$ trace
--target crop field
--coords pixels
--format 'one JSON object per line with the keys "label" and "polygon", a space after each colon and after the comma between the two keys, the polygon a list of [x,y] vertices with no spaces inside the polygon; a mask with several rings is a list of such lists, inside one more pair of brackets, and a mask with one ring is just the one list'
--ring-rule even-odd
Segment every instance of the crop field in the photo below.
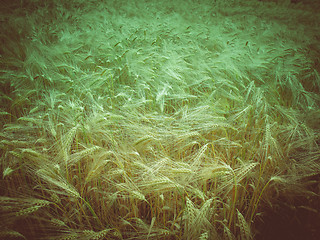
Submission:
{"label": "crop field", "polygon": [[254,0],[156,0],[13,0],[0,2],[0,239],[78,240],[129,239],[158,240],[283,240],[318,239],[320,226],[320,22],[320,1]]}

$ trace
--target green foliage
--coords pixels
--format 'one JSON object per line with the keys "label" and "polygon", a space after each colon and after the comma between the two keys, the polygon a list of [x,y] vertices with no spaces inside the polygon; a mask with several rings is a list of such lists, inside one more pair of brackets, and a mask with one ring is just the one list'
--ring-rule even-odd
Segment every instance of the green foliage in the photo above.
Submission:
{"label": "green foliage", "polygon": [[[291,4],[287,1],[268,3],[254,0],[218,1],[100,1],[86,0],[26,1],[5,2],[0,11],[1,19],[0,54],[0,170],[2,174],[0,178],[0,237],[34,239],[253,239],[258,232],[255,223],[264,213],[264,208],[277,206],[277,199],[284,199],[291,203],[296,196],[316,197],[318,193],[313,179],[320,174],[319,155],[320,98],[319,55],[319,26],[311,23],[319,22],[320,15],[308,4]],[[317,212],[312,206],[305,203],[304,208]]]}

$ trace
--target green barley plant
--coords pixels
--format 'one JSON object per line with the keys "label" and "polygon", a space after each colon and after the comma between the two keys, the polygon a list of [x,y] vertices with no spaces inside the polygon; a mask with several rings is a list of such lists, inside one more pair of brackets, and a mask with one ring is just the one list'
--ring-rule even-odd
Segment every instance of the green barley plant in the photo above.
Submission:
{"label": "green barley plant", "polygon": [[[246,239],[295,239],[300,235],[307,239],[316,239],[319,231],[320,119],[320,106],[319,23],[319,3],[310,1],[268,1],[248,0],[226,1],[221,0],[179,1],[72,0],[2,1],[0,11],[0,214],[0,239],[75,239],[92,240],[115,239]],[[286,208],[285,217],[293,219],[287,235],[268,235],[269,226],[281,220],[271,218],[277,210]]]}

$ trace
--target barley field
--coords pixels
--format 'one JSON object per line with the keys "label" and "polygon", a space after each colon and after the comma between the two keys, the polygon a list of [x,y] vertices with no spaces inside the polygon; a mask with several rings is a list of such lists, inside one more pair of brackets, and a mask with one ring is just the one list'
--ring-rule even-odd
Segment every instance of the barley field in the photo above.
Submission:
{"label": "barley field", "polygon": [[162,240],[219,240],[318,239],[320,226],[320,107],[320,1],[254,0],[59,0],[7,0],[0,3],[0,108],[0,239],[80,240],[127,239]]}

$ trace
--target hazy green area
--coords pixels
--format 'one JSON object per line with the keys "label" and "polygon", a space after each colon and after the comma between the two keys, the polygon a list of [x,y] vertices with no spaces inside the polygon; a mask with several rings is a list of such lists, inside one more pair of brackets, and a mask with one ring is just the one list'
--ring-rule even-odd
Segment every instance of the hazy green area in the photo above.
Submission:
{"label": "hazy green area", "polygon": [[[209,1],[85,0],[21,1],[2,2],[0,13],[0,178],[0,239],[189,239],[315,239],[319,221],[320,129],[320,23],[319,4],[308,1],[292,4],[288,1],[259,1],[255,0]],[[298,229],[281,229],[283,236],[268,228],[272,222],[271,209],[298,217],[289,228],[301,223]]]}

